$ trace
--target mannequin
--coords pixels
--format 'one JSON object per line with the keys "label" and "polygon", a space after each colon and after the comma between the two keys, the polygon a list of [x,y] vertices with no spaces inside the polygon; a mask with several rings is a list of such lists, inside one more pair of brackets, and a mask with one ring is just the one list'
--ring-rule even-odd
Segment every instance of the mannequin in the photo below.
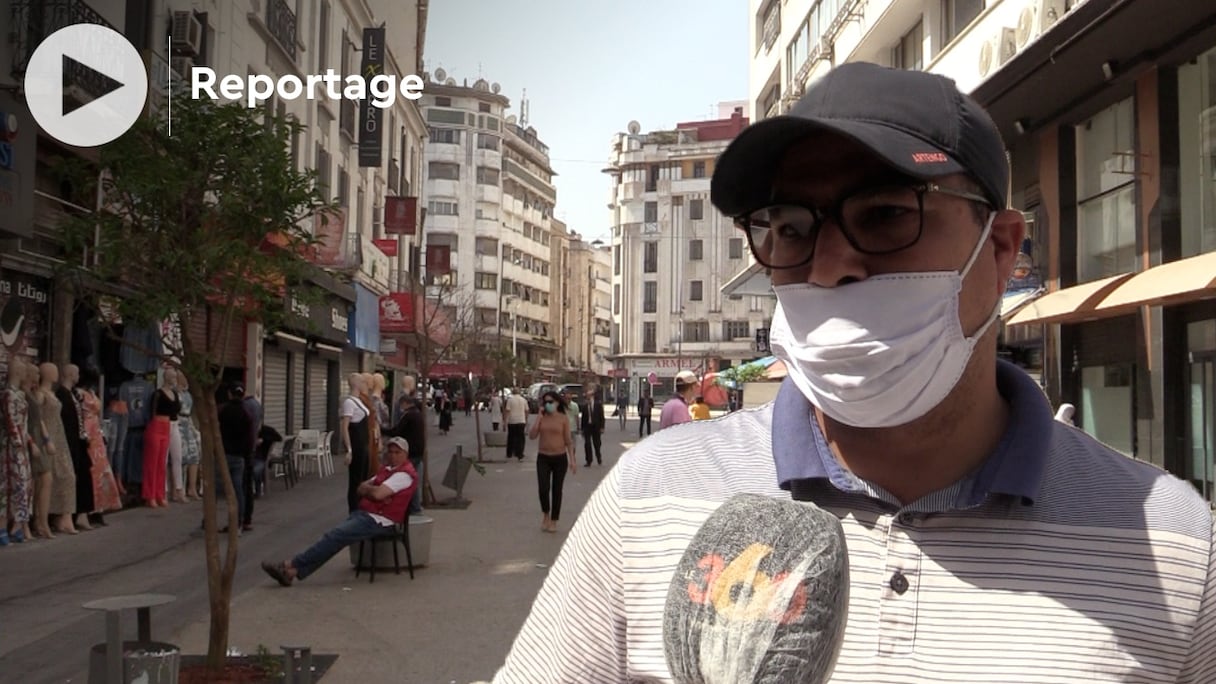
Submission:
{"label": "mannequin", "polygon": [[24,364],[23,371],[22,388],[29,406],[28,431],[31,439],[30,446],[30,459],[33,482],[33,531],[41,538],[54,539],[49,522],[49,510],[52,488],[53,472],[52,468],[55,448],[38,400],[40,376],[38,367],[31,364]]}
{"label": "mannequin", "polygon": [[[4,425],[0,435],[0,466],[4,472],[0,474],[0,546],[7,546],[11,541],[21,543],[32,536],[29,527],[32,485],[29,459],[28,404],[21,387],[26,371],[25,362],[13,356],[10,361],[6,385],[0,395],[0,421]],[[11,538],[9,528],[10,521],[12,525]]]}
{"label": "mannequin", "polygon": [[73,364],[68,364],[61,367],[60,383],[55,395],[61,404],[61,415],[75,477],[76,516],[75,525],[77,529],[87,531],[93,529],[86,516],[95,510],[91,472],[91,463],[88,452],[88,438],[84,427],[83,408],[76,387],[79,377],[79,368]]}
{"label": "mannequin", "polygon": [[185,499],[189,501],[201,497],[199,485],[199,473],[201,458],[201,435],[193,417],[193,398],[190,392],[187,377],[182,373],[177,374],[178,392],[182,407],[178,422],[180,434],[182,461],[186,476]]}
{"label": "mannequin", "polygon": [[120,385],[118,393],[119,400],[126,408],[126,428],[123,432],[124,448],[120,455],[122,462],[118,475],[125,482],[142,483],[142,458],[146,426],[151,419],[149,410],[153,394],[157,389],[142,376],[136,376]]}
{"label": "mannequin", "polygon": [[76,511],[76,487],[75,474],[70,449],[61,414],[62,406],[54,388],[59,379],[59,369],[52,363],[44,363],[39,366],[38,402],[42,418],[52,442],[52,478],[50,499],[48,507],[49,514],[55,516],[54,531],[74,535],[79,533],[72,521]]}
{"label": "mannequin", "polygon": [[150,420],[145,430],[144,441],[142,478],[142,498],[149,507],[166,507],[166,468],[169,455],[172,431],[177,429],[175,424],[180,414],[181,404],[175,387],[176,373],[171,370],[165,370],[160,388],[152,394]]}
{"label": "mannequin", "polygon": [[185,503],[183,475],[183,448],[181,424],[181,410],[182,406],[181,393],[179,387],[181,376],[175,369],[164,369],[165,386],[173,390],[179,405],[179,412],[176,418],[171,421],[168,453],[169,459],[169,479],[173,488],[172,501],[179,503]]}
{"label": "mannequin", "polygon": [[358,510],[359,496],[357,492],[359,485],[370,477],[369,458],[369,431],[371,412],[362,396],[366,396],[367,390],[364,377],[359,373],[352,373],[348,378],[349,395],[343,401],[341,406],[340,435],[345,454],[344,461],[348,468],[348,501],[349,513]]}
{"label": "mannequin", "polygon": [[369,456],[368,478],[379,470],[381,461],[380,456],[381,440],[378,415],[373,396],[374,375],[370,373],[360,373],[363,390],[360,398],[371,413],[368,418],[369,422],[368,452]]}
{"label": "mannequin", "polygon": [[90,464],[89,479],[93,492],[93,507],[86,520],[89,524],[106,526],[104,513],[122,509],[121,488],[116,481],[109,462],[101,425],[101,402],[94,390],[98,385],[99,377],[95,370],[87,368],[80,373],[80,380],[75,390],[80,401],[85,432],[88,438],[87,449]]}

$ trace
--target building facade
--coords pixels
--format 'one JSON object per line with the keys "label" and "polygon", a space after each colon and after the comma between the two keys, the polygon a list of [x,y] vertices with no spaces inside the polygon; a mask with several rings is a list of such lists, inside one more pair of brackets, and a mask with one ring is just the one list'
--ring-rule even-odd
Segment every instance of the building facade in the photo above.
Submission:
{"label": "building facade", "polygon": [[[261,105],[267,113],[292,118],[303,126],[290,146],[297,170],[315,170],[319,184],[339,202],[339,219],[323,229],[319,220],[311,225],[328,258],[317,259],[312,284],[322,292],[316,304],[304,304],[290,291],[286,296],[290,315],[284,329],[271,331],[252,321],[240,321],[229,330],[222,363],[226,377],[239,380],[266,405],[267,422],[286,434],[305,428],[334,429],[344,373],[355,370],[402,369],[381,355],[378,325],[378,298],[408,280],[401,255],[410,254],[416,237],[385,234],[382,219],[386,196],[417,194],[426,127],[416,102],[401,98],[382,115],[377,158],[358,159],[357,102],[271,98]],[[365,27],[384,26],[384,69],[403,75],[418,72],[425,37],[426,3],[379,0],[303,3],[270,0],[251,12],[230,3],[206,3],[199,0],[13,0],[0,15],[0,32],[16,38],[13,50],[0,57],[0,85],[20,81],[30,53],[46,35],[74,22],[103,24],[122,32],[143,56],[149,71],[149,114],[165,105],[169,79],[180,83],[194,66],[208,66],[220,73],[282,75],[324,72],[328,67],[345,74],[358,71]],[[97,198],[70,197],[48,172],[55,156],[78,154],[41,135],[16,91],[0,87],[0,110],[16,119],[14,166],[0,170],[0,205],[0,233],[0,289],[30,294],[27,355],[33,359],[95,366],[101,341],[93,340],[94,356],[79,357],[72,333],[89,327],[91,317],[108,315],[84,311],[49,279],[62,252],[54,226],[62,214],[93,211]],[[216,335],[217,325],[197,316],[195,329],[180,332],[172,321],[162,323],[164,337]],[[136,370],[99,368],[112,388]]]}
{"label": "building facade", "polygon": [[607,171],[612,177],[612,301],[611,358],[619,387],[634,398],[649,377],[656,393],[668,392],[679,369],[706,373],[756,357],[752,337],[757,328],[767,327],[772,311],[772,299],[722,295],[721,287],[749,262],[744,236],[708,200],[715,159],[748,122],[741,105],[736,105],[724,119],[677,124],[675,129],[642,133],[638,122],[631,122],[627,132],[615,134]]}
{"label": "building facade", "polygon": [[[428,291],[446,291],[454,307],[468,310],[468,319],[476,328],[477,348],[507,350],[542,377],[555,375],[560,364],[550,303],[553,284],[554,232],[564,230],[554,225],[556,193],[546,147],[533,128],[520,125],[518,116],[506,114],[510,104],[498,84],[482,80],[458,83],[441,69],[429,76],[421,103],[431,132],[425,153],[427,210],[425,238],[429,253],[431,246],[447,246],[452,267],[446,275],[427,274]],[[468,357],[448,370],[489,375],[476,350],[468,350]]]}
{"label": "building facade", "polygon": [[569,242],[569,257],[564,277],[564,293],[563,308],[567,313],[563,339],[567,367],[585,384],[593,382],[602,384],[613,376],[613,365],[609,358],[611,354],[612,248],[599,241],[588,242],[575,233]]}

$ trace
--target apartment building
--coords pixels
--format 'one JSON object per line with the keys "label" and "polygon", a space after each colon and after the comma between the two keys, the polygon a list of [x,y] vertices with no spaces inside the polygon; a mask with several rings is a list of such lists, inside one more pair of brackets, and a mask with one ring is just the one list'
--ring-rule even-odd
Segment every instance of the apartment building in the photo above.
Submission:
{"label": "apartment building", "polygon": [[[266,404],[266,422],[287,433],[304,428],[334,429],[343,375],[349,371],[379,369],[391,373],[406,369],[408,354],[383,356],[379,332],[379,297],[401,288],[407,279],[404,257],[414,251],[416,236],[387,234],[381,221],[387,197],[417,195],[426,127],[416,103],[402,98],[379,116],[380,136],[360,135],[356,124],[359,102],[271,98],[262,105],[267,113],[293,118],[304,126],[290,146],[298,170],[315,169],[319,184],[341,205],[337,220],[312,226],[327,258],[317,258],[312,283],[325,293],[317,303],[303,304],[287,293],[292,319],[280,330],[267,330],[255,323],[233,326],[222,363],[228,376],[243,379],[249,391]],[[14,49],[0,57],[0,79],[19,82],[30,54],[44,36],[75,22],[106,25],[122,33],[143,55],[149,71],[149,112],[166,105],[169,79],[181,84],[192,66],[208,66],[221,73],[299,76],[332,68],[345,75],[359,71],[364,28],[383,27],[383,69],[401,76],[418,72],[425,37],[426,3],[379,0],[219,3],[196,0],[14,0],[0,17],[0,32],[14,38]],[[45,329],[32,335],[28,355],[60,362],[71,361],[71,327],[80,321],[67,294],[56,290],[50,279],[59,253],[55,223],[64,212],[89,212],[96,198],[69,197],[48,172],[54,156],[77,154],[38,132],[15,89],[0,88],[0,110],[17,117],[20,157],[6,182],[19,189],[12,212],[1,211],[0,269],[9,289],[42,293],[36,318]],[[206,322],[198,330],[174,331],[168,322],[163,334],[207,335]]]}
{"label": "apartment building", "polygon": [[619,388],[636,397],[641,383],[653,376],[655,393],[670,392],[676,372],[685,368],[703,373],[754,358],[753,335],[757,328],[766,327],[772,311],[772,299],[723,295],[720,288],[749,262],[744,236],[709,203],[709,188],[716,158],[747,123],[744,104],[732,104],[728,115],[715,120],[680,123],[673,129],[643,133],[638,122],[630,122],[627,132],[615,134],[606,172],[612,177],[612,303],[611,356]]}
{"label": "apartment building", "polygon": [[[482,347],[508,349],[540,377],[554,377],[559,370],[559,352],[550,307],[552,289],[555,189],[548,150],[534,128],[526,125],[526,104],[522,105],[520,115],[507,115],[510,103],[498,84],[482,79],[458,82],[441,68],[428,77],[421,103],[431,133],[425,151],[427,212],[425,238],[427,246],[446,246],[451,256],[451,271],[441,276],[427,275],[429,288],[446,288],[452,301],[472,309],[472,318],[484,333]],[[467,360],[441,369],[442,373],[490,374],[472,349]]]}
{"label": "apartment building", "polygon": [[611,382],[613,365],[609,358],[611,354],[612,298],[612,248],[598,240],[587,242],[580,234],[572,234],[569,243],[569,256],[564,277],[564,299],[563,308],[567,313],[563,339],[566,365],[584,383],[600,383]]}

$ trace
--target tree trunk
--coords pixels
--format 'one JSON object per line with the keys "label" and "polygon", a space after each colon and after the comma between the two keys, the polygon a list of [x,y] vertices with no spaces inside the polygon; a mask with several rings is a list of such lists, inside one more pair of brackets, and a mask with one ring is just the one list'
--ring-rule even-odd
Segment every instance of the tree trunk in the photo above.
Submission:
{"label": "tree trunk", "polygon": [[430,480],[430,476],[431,472],[429,458],[430,441],[429,436],[429,422],[426,401],[425,397],[419,402],[424,432],[427,436],[426,445],[423,450],[422,460],[423,466],[423,473],[421,479],[420,485],[422,489],[422,506],[434,506],[436,501]]}
{"label": "tree trunk", "polygon": [[[234,484],[228,469],[220,432],[215,387],[204,387],[196,403],[196,415],[199,419],[202,440],[201,451],[201,477],[203,481],[204,497],[203,501],[205,550],[210,611],[210,625],[207,658],[208,669],[219,670],[224,666],[228,649],[228,644],[232,585],[237,559],[237,547],[240,529]],[[227,509],[228,530],[226,552],[221,563],[219,532],[216,524],[217,502],[216,482],[217,474],[224,487]]]}

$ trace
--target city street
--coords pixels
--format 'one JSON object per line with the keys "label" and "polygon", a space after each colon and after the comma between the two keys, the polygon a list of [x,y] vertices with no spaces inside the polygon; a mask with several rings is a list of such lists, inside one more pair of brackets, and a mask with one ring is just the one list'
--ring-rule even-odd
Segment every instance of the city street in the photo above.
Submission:
{"label": "city street", "polygon": [[[416,579],[382,570],[371,585],[365,573],[357,579],[346,554],[340,555],[309,579],[290,588],[279,587],[259,570],[261,560],[288,558],[344,517],[345,472],[321,480],[312,475],[288,492],[279,481],[270,482],[268,495],[257,501],[253,531],[243,534],[232,606],[230,647],[242,653],[254,653],[261,644],[277,654],[281,644],[307,644],[315,653],[340,655],[325,682],[466,682],[489,678],[503,659],[570,527],[599,480],[636,439],[636,416],[623,433],[616,419],[610,417],[604,440],[605,465],[583,468],[580,437],[578,473],[566,480],[561,529],[557,535],[541,533],[535,479],[534,442],[524,463],[487,463],[484,478],[471,470],[463,495],[473,503],[465,510],[429,510],[434,522],[429,565],[416,571]],[[82,603],[107,596],[150,592],[173,594],[177,601],[152,612],[152,638],[180,645],[184,654],[205,653],[208,625],[199,504],[173,505],[166,509],[135,509],[111,515],[108,527],[78,535],[15,545],[0,550],[0,624],[0,669],[6,682],[84,682],[89,646],[104,640],[104,618],[80,607]],[[457,413],[452,433],[444,437],[431,427],[432,484],[440,500],[454,494],[441,486],[443,472],[458,443],[466,454],[476,454],[473,418]],[[134,615],[123,616],[128,639],[134,637]],[[503,449],[486,449],[486,459],[502,461]]]}

